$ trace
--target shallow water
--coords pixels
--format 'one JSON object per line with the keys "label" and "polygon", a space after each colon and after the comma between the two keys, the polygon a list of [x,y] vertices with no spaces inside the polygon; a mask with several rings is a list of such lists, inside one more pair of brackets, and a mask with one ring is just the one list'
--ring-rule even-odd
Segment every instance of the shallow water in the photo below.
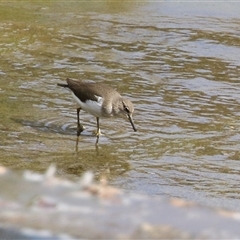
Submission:
{"label": "shallow water", "polygon": [[[29,169],[42,172],[53,162],[57,165],[59,175],[70,178],[78,178],[83,171],[91,170],[98,176],[107,175],[111,184],[125,189],[149,194],[174,196],[196,201],[208,205],[240,210],[239,198],[240,194],[239,182],[240,165],[239,104],[240,100],[239,79],[240,54],[239,31],[239,3],[183,3],[115,2],[83,3],[46,1],[39,3],[19,1],[13,4],[0,3],[0,28],[1,32],[0,43],[1,58],[0,63],[0,113],[1,117],[0,126],[0,164],[16,169]],[[134,119],[138,132],[134,133],[129,122],[120,118],[110,119],[101,119],[100,124],[103,133],[96,148],[93,132],[96,128],[96,119],[87,113],[82,113],[81,118],[86,128],[79,140],[78,147],[76,152],[76,111],[74,102],[68,91],[55,85],[59,82],[63,83],[67,77],[75,79],[88,80],[109,84],[131,100],[135,106]]]}

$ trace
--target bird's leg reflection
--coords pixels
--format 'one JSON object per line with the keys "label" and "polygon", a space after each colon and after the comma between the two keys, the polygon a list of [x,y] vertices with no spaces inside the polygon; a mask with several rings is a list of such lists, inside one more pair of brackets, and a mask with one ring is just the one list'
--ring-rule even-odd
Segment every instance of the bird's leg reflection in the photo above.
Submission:
{"label": "bird's leg reflection", "polygon": [[[79,136],[77,136],[76,140],[76,144],[75,148],[76,154],[78,152],[79,148],[78,149],[79,141]],[[98,153],[98,148],[99,136],[97,136],[95,144],[95,148],[97,153]]]}
{"label": "bird's leg reflection", "polygon": [[75,149],[76,151],[77,153],[78,151],[78,146],[79,140],[79,136],[77,136]]}
{"label": "bird's leg reflection", "polygon": [[95,144],[96,148],[98,148],[99,136],[97,135]]}

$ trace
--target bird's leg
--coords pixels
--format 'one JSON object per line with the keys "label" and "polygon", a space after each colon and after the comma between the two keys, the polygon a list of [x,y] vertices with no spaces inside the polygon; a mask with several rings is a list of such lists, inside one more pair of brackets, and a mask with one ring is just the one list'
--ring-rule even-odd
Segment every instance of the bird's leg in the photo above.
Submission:
{"label": "bird's leg", "polygon": [[77,108],[77,136],[79,136],[84,129],[84,128],[80,123],[80,116],[79,115],[81,108]]}
{"label": "bird's leg", "polygon": [[99,137],[101,134],[99,122],[99,117],[96,117],[97,123],[97,130],[96,135],[97,137],[95,145],[97,146],[98,145]]}
{"label": "bird's leg", "polygon": [[99,117],[96,117],[97,123],[97,130],[96,135],[98,138],[101,134],[99,121]]}

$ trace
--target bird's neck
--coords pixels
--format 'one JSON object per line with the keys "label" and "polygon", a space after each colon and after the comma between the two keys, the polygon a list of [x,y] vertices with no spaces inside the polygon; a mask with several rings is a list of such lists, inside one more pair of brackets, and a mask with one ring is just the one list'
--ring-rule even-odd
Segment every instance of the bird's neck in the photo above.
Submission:
{"label": "bird's neck", "polygon": [[123,99],[121,98],[116,99],[114,102],[113,100],[112,113],[113,115],[117,115],[123,112],[124,112]]}

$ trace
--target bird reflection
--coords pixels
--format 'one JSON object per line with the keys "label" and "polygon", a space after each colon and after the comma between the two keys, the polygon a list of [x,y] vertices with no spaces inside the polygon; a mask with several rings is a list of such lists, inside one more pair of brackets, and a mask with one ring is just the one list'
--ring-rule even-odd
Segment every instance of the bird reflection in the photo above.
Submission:
{"label": "bird reflection", "polygon": [[[76,154],[78,152],[79,148],[78,149],[79,143],[79,137],[81,136],[77,136],[76,140],[76,144],[75,148]],[[95,148],[98,155],[98,148],[99,136],[96,136]]]}

